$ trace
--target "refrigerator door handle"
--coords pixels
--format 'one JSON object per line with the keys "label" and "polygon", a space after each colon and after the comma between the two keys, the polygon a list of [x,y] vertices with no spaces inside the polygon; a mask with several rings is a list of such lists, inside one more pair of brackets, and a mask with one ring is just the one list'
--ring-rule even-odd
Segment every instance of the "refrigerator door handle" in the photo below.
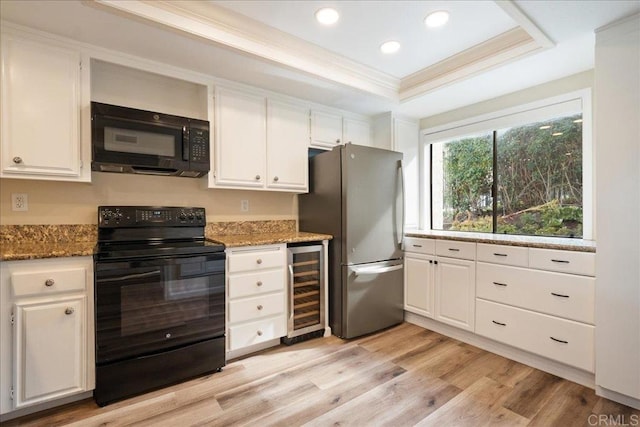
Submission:
{"label": "refrigerator door handle", "polygon": [[356,276],[361,275],[366,275],[379,274],[386,273],[399,270],[403,268],[403,264],[393,265],[395,266],[373,267],[351,267],[351,269]]}
{"label": "refrigerator door handle", "polygon": [[[405,187],[404,174],[403,161],[399,159],[398,164],[401,187],[401,207],[402,211],[401,218],[401,226],[397,228],[400,230],[397,243],[401,247],[403,239],[404,234],[405,220]],[[397,208],[397,201],[396,206]]]}

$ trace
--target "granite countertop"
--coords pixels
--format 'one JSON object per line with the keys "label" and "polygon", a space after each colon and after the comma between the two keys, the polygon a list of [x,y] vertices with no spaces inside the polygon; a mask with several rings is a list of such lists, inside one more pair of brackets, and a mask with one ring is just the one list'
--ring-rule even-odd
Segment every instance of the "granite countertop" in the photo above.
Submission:
{"label": "granite countertop", "polygon": [[94,252],[96,242],[35,242],[23,243],[3,242],[0,246],[0,260],[6,261],[36,259],[77,256],[92,256]]}
{"label": "granite countertop", "polygon": [[481,243],[497,244],[513,246],[523,246],[535,248],[564,250],[584,252],[596,252],[596,242],[588,240],[573,238],[510,235],[485,233],[463,232],[440,231],[432,230],[407,230],[404,236],[411,237],[416,237],[462,241]]}
{"label": "granite countertop", "polygon": [[238,234],[222,235],[207,235],[207,238],[216,242],[222,243],[227,247],[251,246],[275,244],[288,243],[308,242],[333,239],[331,235],[306,232],[286,231],[281,232],[267,233]]}

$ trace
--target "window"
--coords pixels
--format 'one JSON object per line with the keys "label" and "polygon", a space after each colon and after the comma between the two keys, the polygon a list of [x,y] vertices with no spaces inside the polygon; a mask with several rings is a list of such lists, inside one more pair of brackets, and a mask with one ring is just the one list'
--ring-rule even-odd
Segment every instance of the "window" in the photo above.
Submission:
{"label": "window", "polygon": [[590,210],[586,215],[587,219],[585,228],[585,208],[590,209],[590,179],[584,184],[583,164],[590,155],[583,153],[584,138],[591,132],[583,132],[582,98],[551,104],[510,114],[496,114],[494,118],[476,121],[466,125],[425,132],[425,188],[430,189],[430,197],[426,194],[428,223],[435,230],[465,231],[523,235],[570,237],[581,237],[590,236]]}

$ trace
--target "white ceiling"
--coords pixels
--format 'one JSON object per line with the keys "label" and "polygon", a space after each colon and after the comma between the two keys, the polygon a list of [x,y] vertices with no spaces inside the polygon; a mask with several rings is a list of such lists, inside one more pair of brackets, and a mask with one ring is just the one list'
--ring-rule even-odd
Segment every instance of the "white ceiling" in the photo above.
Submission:
{"label": "white ceiling", "polygon": [[[213,1],[63,0],[1,0],[0,15],[4,21],[27,26],[95,45],[237,81],[363,114],[375,114],[391,110],[413,117],[425,117],[529,87],[593,68],[594,29],[640,11],[640,1],[435,1],[283,1]],[[336,7],[342,16],[335,26],[324,28],[315,23],[313,15],[320,5]],[[446,27],[434,30],[426,28],[422,22],[428,11],[446,9],[452,14]],[[382,56],[377,47],[390,37],[400,41],[403,48],[393,56]]]}

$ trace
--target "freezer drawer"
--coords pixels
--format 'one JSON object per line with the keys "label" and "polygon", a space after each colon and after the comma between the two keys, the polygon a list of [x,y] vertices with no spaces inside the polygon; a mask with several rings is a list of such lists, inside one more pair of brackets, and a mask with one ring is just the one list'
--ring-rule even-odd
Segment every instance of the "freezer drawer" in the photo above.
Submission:
{"label": "freezer drawer", "polygon": [[343,266],[342,270],[344,287],[343,291],[344,305],[342,338],[351,338],[377,331],[402,322],[403,318],[403,261],[399,260]]}

